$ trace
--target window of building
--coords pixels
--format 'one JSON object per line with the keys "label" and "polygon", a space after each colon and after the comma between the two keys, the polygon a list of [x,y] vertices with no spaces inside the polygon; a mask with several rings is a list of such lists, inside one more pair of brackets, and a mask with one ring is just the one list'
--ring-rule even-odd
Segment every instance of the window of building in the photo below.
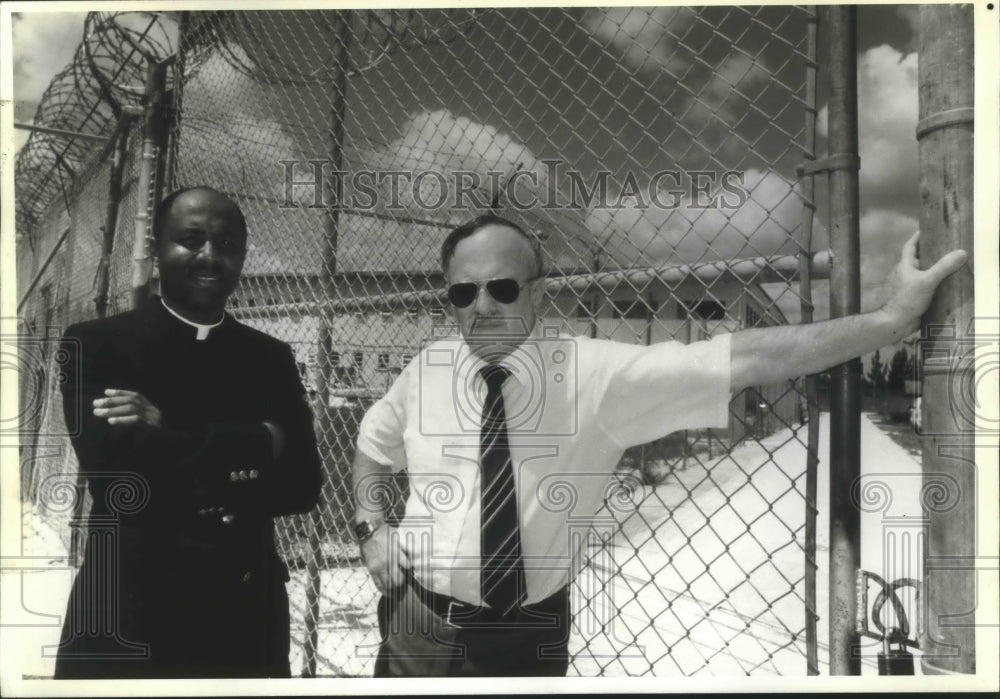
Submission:
{"label": "window of building", "polygon": [[638,300],[611,301],[612,305],[612,317],[618,319],[626,319],[645,320],[650,317],[651,311],[645,300],[637,299]]}
{"label": "window of building", "polygon": [[384,372],[389,370],[390,366],[390,357],[389,353],[378,353],[377,358],[377,363],[376,370],[380,372]]}
{"label": "window of building", "polygon": [[682,319],[688,317],[704,320],[723,320],[726,316],[726,307],[721,303],[714,300],[685,300],[678,303],[678,317]]}

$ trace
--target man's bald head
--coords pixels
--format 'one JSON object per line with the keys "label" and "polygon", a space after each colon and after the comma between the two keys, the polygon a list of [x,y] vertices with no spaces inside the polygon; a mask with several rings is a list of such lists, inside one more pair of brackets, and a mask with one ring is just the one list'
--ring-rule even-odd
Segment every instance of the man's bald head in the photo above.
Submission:
{"label": "man's bald head", "polygon": [[544,270],[541,248],[537,239],[530,235],[522,228],[512,221],[493,214],[485,214],[466,222],[452,230],[442,243],[441,252],[441,266],[444,274],[448,275],[450,263],[460,242],[489,226],[498,227],[506,227],[516,232],[526,243],[526,254],[529,259],[529,264],[532,270],[529,276],[533,278],[541,276]]}
{"label": "man's bald head", "polygon": [[219,206],[228,210],[234,222],[245,237],[247,233],[247,225],[246,220],[240,208],[231,198],[211,187],[199,185],[177,189],[163,198],[156,208],[152,221],[152,233],[154,240],[158,241],[177,200],[189,192],[202,191],[210,192],[217,196]]}

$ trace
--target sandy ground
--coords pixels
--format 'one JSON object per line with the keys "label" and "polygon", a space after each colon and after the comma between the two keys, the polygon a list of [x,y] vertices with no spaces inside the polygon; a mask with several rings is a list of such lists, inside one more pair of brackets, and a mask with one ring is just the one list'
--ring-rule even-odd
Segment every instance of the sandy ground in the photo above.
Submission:
{"label": "sandy ground", "polygon": [[[692,466],[642,501],[636,514],[625,520],[612,555],[585,570],[577,582],[585,590],[604,590],[605,605],[596,594],[577,619],[574,668],[579,674],[680,676],[805,675],[804,536],[805,449],[787,430],[767,437],[760,444],[744,444],[706,468]],[[890,580],[902,577],[922,578],[919,562],[921,464],[864,417],[862,421],[862,567]],[[819,465],[817,503],[817,637],[820,674],[828,674],[829,524],[826,506],[829,496],[829,462],[823,458]],[[872,641],[862,659],[863,675],[877,675],[875,655],[879,649]],[[818,454],[829,454],[829,414],[822,413]],[[594,607],[621,611],[607,614],[593,613]]]}
{"label": "sandy ground", "polygon": [[[785,430],[757,444],[739,446],[730,457],[717,458],[707,467],[691,467],[650,494],[637,494],[638,507],[618,517],[621,526],[612,546],[602,551],[578,579],[574,590],[577,630],[570,644],[576,655],[570,674],[684,676],[805,675],[803,517],[804,447]],[[906,576],[919,579],[920,465],[915,459],[862,417],[862,493],[868,494],[863,515],[862,567],[890,579]],[[24,527],[28,533],[19,571],[5,570],[2,593],[9,621],[20,625],[18,649],[25,677],[48,677],[53,672],[52,644],[56,643],[72,575],[61,540],[43,521],[26,513]],[[322,676],[366,676],[371,672],[377,639],[374,588],[364,569],[352,568],[322,571],[316,669]],[[826,573],[828,563],[827,462],[820,461],[817,596],[820,674],[827,672]],[[292,673],[300,674],[307,660],[304,648],[312,645],[301,622],[293,622]],[[305,574],[296,572],[289,586],[293,619],[302,619],[305,602]],[[821,414],[819,454],[824,457],[829,451],[829,414]],[[874,645],[863,662],[865,674],[874,674]]]}

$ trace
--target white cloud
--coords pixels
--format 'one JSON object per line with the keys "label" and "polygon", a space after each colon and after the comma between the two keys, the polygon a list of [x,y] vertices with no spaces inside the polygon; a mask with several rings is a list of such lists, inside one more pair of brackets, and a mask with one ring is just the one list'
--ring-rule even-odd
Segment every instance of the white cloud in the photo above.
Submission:
{"label": "white cloud", "polygon": [[[489,173],[512,173],[517,170],[534,172],[538,186],[537,197],[547,184],[547,171],[528,147],[492,126],[474,121],[464,116],[456,116],[446,109],[414,115],[402,128],[403,135],[383,148],[362,155],[365,165],[386,170],[400,170],[412,173],[431,171],[445,175],[447,185],[452,182],[450,173],[464,171],[477,173],[484,187],[489,191],[491,182]],[[421,178],[420,194],[425,202],[435,203],[441,199],[441,180],[436,177]],[[531,197],[523,188],[531,187],[529,179],[522,176],[515,181],[519,200],[526,201]],[[404,206],[413,206],[411,186],[402,186],[400,190],[400,203]]]}
{"label": "white cloud", "polygon": [[[745,172],[742,186],[748,194],[741,204],[733,192],[720,190],[720,182],[706,195],[697,195],[697,202],[689,190],[675,199],[677,206],[669,208],[653,205],[641,210],[636,206],[590,210],[586,226],[613,260],[619,265],[683,264],[792,253],[798,250],[795,241],[799,234],[803,208],[794,183],[774,172],[751,169]],[[826,240],[820,229],[814,236],[814,249],[822,247]],[[716,205],[706,208],[696,206],[698,202],[714,201]],[[661,200],[673,204],[671,196],[663,192]],[[725,206],[725,202],[740,205],[733,207]]]}
{"label": "white cloud", "polygon": [[917,53],[905,55],[886,45],[868,50],[859,60],[859,141],[861,160],[860,185],[865,204],[873,208],[901,208],[912,212],[918,201],[918,150],[915,132],[918,109],[917,76]]}
{"label": "white cloud", "polygon": [[460,169],[485,172],[492,170],[510,171],[520,162],[526,170],[541,169],[537,160],[527,147],[491,126],[479,123],[463,116],[456,116],[445,109],[433,112],[418,114],[410,119],[403,130],[403,136],[390,144],[386,153],[395,164],[414,169],[435,167],[456,170]]}
{"label": "white cloud", "polygon": [[[863,208],[899,209],[913,214],[918,204],[918,148],[915,133],[918,111],[917,68],[917,53],[904,55],[887,44],[867,50],[859,57],[858,70],[859,153],[861,158],[860,183]],[[823,106],[819,113],[817,123],[818,133],[828,136],[828,106]]]}

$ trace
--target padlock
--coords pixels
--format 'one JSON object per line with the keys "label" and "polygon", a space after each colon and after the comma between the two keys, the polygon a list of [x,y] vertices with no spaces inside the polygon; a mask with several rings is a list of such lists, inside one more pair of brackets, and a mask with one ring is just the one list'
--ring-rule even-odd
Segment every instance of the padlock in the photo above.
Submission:
{"label": "padlock", "polygon": [[[884,646],[877,656],[878,672],[880,676],[903,676],[915,674],[913,655],[907,650],[905,645],[898,637],[898,630],[894,628],[886,629],[886,633],[882,640]],[[897,644],[898,648],[891,648],[893,644]]]}

